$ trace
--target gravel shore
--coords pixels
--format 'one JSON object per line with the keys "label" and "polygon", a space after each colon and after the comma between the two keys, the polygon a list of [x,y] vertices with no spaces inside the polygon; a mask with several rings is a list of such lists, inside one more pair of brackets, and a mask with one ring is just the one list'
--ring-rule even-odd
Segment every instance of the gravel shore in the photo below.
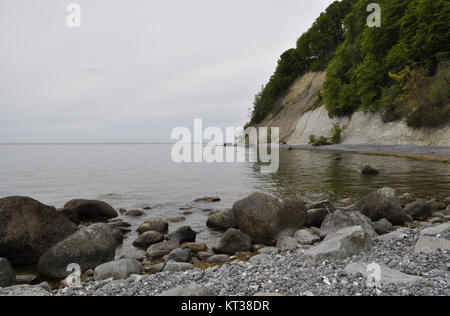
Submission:
{"label": "gravel shore", "polygon": [[[450,296],[450,267],[449,252],[438,250],[430,254],[415,254],[414,247],[420,237],[421,230],[432,225],[422,222],[420,228],[409,228],[391,240],[373,239],[371,251],[341,261],[329,262],[317,262],[307,261],[302,257],[309,246],[304,246],[295,252],[279,253],[266,256],[264,262],[256,264],[249,262],[238,261],[204,270],[196,269],[185,272],[166,272],[149,275],[133,275],[125,280],[114,281],[110,279],[98,282],[91,279],[80,286],[53,291],[53,295],[102,296],[153,296],[182,285],[194,283],[205,287],[220,296],[252,296],[257,293],[277,293],[287,296],[393,296]],[[404,283],[389,284],[383,280],[379,288],[367,286],[367,278],[360,273],[352,274],[345,269],[349,264],[358,262],[375,263],[406,274]],[[450,240],[450,231],[436,237]],[[410,276],[418,276],[420,280],[408,281]]]}

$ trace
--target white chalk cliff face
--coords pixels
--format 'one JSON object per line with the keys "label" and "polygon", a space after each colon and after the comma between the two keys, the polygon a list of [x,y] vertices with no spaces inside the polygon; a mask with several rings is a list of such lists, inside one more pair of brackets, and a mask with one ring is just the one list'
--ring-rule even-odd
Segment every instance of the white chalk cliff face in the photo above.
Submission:
{"label": "white chalk cliff face", "polygon": [[259,126],[266,126],[279,127],[281,141],[286,141],[291,144],[303,145],[308,144],[310,135],[323,136],[329,137],[332,125],[339,122],[343,130],[342,139],[342,144],[367,144],[390,145],[415,145],[438,146],[450,146],[450,124],[437,128],[412,129],[403,121],[384,123],[379,114],[366,114],[360,111],[356,112],[350,117],[330,119],[324,105],[314,105],[318,91],[321,87],[325,79],[325,72],[311,73],[297,79],[291,86],[286,95],[277,102],[274,113]]}

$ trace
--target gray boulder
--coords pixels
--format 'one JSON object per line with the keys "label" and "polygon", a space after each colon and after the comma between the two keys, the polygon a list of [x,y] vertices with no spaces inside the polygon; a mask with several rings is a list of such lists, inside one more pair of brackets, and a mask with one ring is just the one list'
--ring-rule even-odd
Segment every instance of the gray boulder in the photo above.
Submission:
{"label": "gray boulder", "polygon": [[172,261],[176,262],[180,262],[189,263],[192,259],[192,254],[190,249],[186,249],[178,248],[170,252],[168,256],[167,257],[166,262]]}
{"label": "gray boulder", "polygon": [[297,240],[294,238],[287,236],[282,236],[278,241],[276,246],[279,250],[280,252],[295,251],[297,248]]}
{"label": "gray boulder", "polygon": [[4,258],[0,258],[0,287],[8,287],[13,285],[16,284],[16,276],[8,260]]}
{"label": "gray boulder", "polygon": [[142,264],[136,260],[130,259],[119,259],[119,260],[108,262],[100,265],[95,268],[94,273],[94,279],[97,281],[101,281],[109,278],[113,278],[115,280],[119,280],[128,278],[131,274],[138,274],[141,272]]}
{"label": "gray boulder", "polygon": [[382,235],[392,232],[394,230],[394,226],[387,220],[383,218],[376,222],[373,222],[372,225],[375,230],[377,234]]}
{"label": "gray boulder", "polygon": [[155,231],[147,231],[139,236],[133,243],[133,246],[138,247],[136,248],[147,249],[152,245],[163,241],[164,239],[164,235],[159,232]]}
{"label": "gray boulder", "polygon": [[218,243],[216,247],[213,247],[213,251],[216,253],[231,254],[235,254],[236,252],[247,251],[252,251],[252,238],[248,235],[237,229],[230,228],[226,231],[221,238]]}
{"label": "gray boulder", "polygon": [[383,188],[372,193],[366,196],[348,208],[351,211],[357,211],[365,215],[373,221],[379,221],[382,217],[386,219],[394,225],[403,225],[405,222],[406,214],[402,208],[401,203],[394,189],[388,188]]}
{"label": "gray boulder", "polygon": [[80,221],[91,221],[98,222],[96,221],[105,222],[109,219],[118,217],[118,214],[114,208],[105,202],[96,200],[91,200],[77,199],[69,201],[65,204],[64,209],[70,209],[77,214]]}
{"label": "gray boulder", "polygon": [[375,239],[384,242],[389,242],[401,239],[409,234],[410,232],[409,228],[403,227],[387,234],[376,237]]}
{"label": "gray boulder", "polygon": [[208,297],[215,296],[214,292],[208,288],[202,285],[191,283],[191,284],[179,286],[173,289],[161,293],[157,296],[182,297]]}
{"label": "gray boulder", "polygon": [[[380,281],[381,285],[389,286],[393,284],[398,286],[401,285],[416,285],[426,281],[424,278],[417,276],[409,275],[396,270],[391,269],[385,266],[380,265]],[[365,263],[357,262],[356,263],[352,263],[346,266],[344,270],[350,275],[357,275],[361,274],[366,280],[371,272],[369,268],[368,270],[369,264]]]}
{"label": "gray boulder", "polygon": [[302,230],[297,231],[294,236],[298,244],[303,245],[312,245],[316,243],[321,241],[321,238],[315,234],[306,229],[302,229]]}
{"label": "gray boulder", "polygon": [[307,211],[307,217],[308,215],[306,227],[316,227],[320,228],[325,218],[331,213],[328,209],[324,208],[320,208],[318,209],[311,209]]}
{"label": "gray boulder", "polygon": [[450,251],[450,240],[432,237],[426,236],[421,236],[417,242],[415,246],[414,251],[416,254],[428,254],[433,253],[439,250],[442,251]]}
{"label": "gray boulder", "polygon": [[225,231],[230,228],[237,228],[237,225],[233,215],[233,211],[232,209],[228,209],[226,210],[211,214],[208,218],[207,222],[207,226],[213,229],[219,230],[221,231]]}
{"label": "gray boulder", "polygon": [[138,227],[137,231],[140,235],[148,231],[156,231],[162,234],[167,234],[169,225],[167,220],[159,219],[153,219],[145,221],[142,225]]}
{"label": "gray boulder", "polygon": [[378,175],[380,172],[376,169],[369,165],[365,165],[360,168],[360,173],[363,175]]}
{"label": "gray boulder", "polygon": [[324,220],[320,229],[322,233],[327,235],[332,234],[344,228],[355,226],[361,226],[364,230],[367,233],[373,238],[378,236],[373,227],[371,220],[361,213],[357,212],[338,209],[333,213],[329,214]]}
{"label": "gray boulder", "polygon": [[52,246],[77,230],[77,226],[73,223],[64,215],[55,209],[30,198],[17,196],[15,197],[8,197],[0,199],[0,257],[5,258],[13,265],[31,265],[36,264],[41,256]]}
{"label": "gray boulder", "polygon": [[67,277],[72,272],[67,270],[68,264],[78,264],[83,272],[90,269],[94,269],[100,264],[114,260],[115,255],[116,243],[113,232],[109,226],[105,224],[96,224],[82,228],[70,236],[66,238],[49,249],[40,259],[38,265],[38,270],[41,276],[51,279],[61,280]]}
{"label": "gray boulder", "polygon": [[308,215],[303,201],[293,198],[287,198],[281,199],[274,196],[261,193],[254,193],[248,197],[233,204],[233,214],[236,221],[237,225],[241,231],[251,236],[256,243],[271,244],[275,244],[281,235],[292,235],[298,230],[304,227],[307,222]]}
{"label": "gray boulder", "polygon": [[322,243],[309,249],[305,254],[305,258],[317,261],[330,260],[342,260],[365,251],[371,250],[371,236],[360,226],[352,226],[354,227],[349,227],[327,236]]}
{"label": "gray boulder", "polygon": [[177,240],[180,244],[186,242],[195,242],[197,233],[188,226],[183,226],[171,233],[167,236],[167,240]]}
{"label": "gray boulder", "polygon": [[176,240],[168,240],[170,241],[165,241],[155,244],[151,245],[147,250],[146,255],[148,259],[153,260],[163,257],[168,254],[175,249],[180,247],[180,243]]}
{"label": "gray boulder", "polygon": [[404,209],[406,213],[406,214],[410,215],[414,220],[422,221],[425,220],[432,215],[432,211],[430,205],[425,201],[421,199],[414,202],[407,204]]}

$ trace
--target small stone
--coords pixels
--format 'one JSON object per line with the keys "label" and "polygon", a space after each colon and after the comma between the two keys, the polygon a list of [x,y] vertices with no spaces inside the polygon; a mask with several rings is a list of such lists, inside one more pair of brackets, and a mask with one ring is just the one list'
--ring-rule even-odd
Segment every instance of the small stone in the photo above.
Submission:
{"label": "small stone", "polygon": [[191,261],[192,258],[192,254],[190,249],[186,249],[178,248],[170,252],[166,260],[166,262],[172,261],[177,262],[183,262],[187,263]]}
{"label": "small stone", "polygon": [[277,248],[282,252],[293,251],[297,249],[297,241],[295,238],[289,237],[285,236],[287,237],[282,237],[278,240],[277,244]]}

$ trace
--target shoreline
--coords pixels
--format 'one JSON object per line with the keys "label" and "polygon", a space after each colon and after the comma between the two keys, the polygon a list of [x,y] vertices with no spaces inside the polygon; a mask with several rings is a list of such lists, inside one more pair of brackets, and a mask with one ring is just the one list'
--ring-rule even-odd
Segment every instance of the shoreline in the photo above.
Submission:
{"label": "shoreline", "polygon": [[337,153],[347,153],[378,156],[386,156],[419,160],[435,161],[445,163],[450,163],[450,147],[446,146],[422,146],[400,145],[384,145],[362,144],[353,145],[346,144],[342,144],[322,146],[302,145],[284,144],[279,146],[283,149],[291,149],[307,151],[325,151]]}

